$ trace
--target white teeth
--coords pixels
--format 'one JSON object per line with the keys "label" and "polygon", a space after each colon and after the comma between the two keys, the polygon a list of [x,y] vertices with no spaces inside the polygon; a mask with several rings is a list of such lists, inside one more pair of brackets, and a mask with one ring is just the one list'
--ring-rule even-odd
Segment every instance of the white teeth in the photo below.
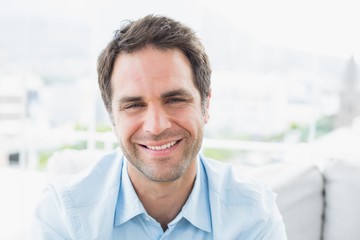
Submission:
{"label": "white teeth", "polygon": [[161,146],[147,146],[147,148],[149,148],[151,150],[163,150],[171,147],[175,145],[177,141],[173,141],[173,142],[166,144],[165,144]]}

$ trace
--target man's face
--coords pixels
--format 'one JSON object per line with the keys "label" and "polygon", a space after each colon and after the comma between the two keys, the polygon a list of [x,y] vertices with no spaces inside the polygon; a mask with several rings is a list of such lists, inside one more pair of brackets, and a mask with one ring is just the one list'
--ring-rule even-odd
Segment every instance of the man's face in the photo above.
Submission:
{"label": "man's face", "polygon": [[200,95],[193,82],[193,75],[190,63],[183,53],[177,49],[161,50],[150,47],[144,49],[130,54],[123,53],[118,56],[114,65],[111,81],[113,93],[112,106],[115,131],[123,152],[133,167],[137,169],[136,173],[144,176],[152,181],[165,182],[177,180],[189,171],[196,171],[196,157],[201,147],[204,125],[208,120],[207,109],[204,114],[201,107]]}

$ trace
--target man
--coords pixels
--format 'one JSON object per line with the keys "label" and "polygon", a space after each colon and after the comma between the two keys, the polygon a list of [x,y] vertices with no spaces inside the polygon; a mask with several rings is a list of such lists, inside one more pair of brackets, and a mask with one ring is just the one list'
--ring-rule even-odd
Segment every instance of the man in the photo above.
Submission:
{"label": "man", "polygon": [[75,177],[60,179],[48,187],[35,213],[36,218],[32,230],[32,239],[176,239],[241,239],[248,240],[259,239],[282,240],[286,238],[283,222],[275,203],[275,195],[262,185],[246,180],[236,180],[229,166],[205,158],[199,155],[203,137],[204,126],[209,118],[208,111],[211,94],[210,87],[211,70],[207,56],[201,43],[192,30],[180,23],[169,18],[150,15],[136,21],[130,22],[117,31],[113,39],[100,55],[98,63],[99,84],[104,102],[120,144],[121,152],[117,151],[104,157],[91,168]]}

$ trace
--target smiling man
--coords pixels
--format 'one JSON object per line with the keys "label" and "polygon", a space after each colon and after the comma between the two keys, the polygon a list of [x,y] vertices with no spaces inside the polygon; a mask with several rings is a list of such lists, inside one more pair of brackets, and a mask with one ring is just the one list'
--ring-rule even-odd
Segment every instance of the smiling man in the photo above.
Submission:
{"label": "smiling man", "polygon": [[166,17],[150,15],[133,22],[129,22],[117,31],[113,39],[100,55],[98,63],[99,84],[103,99],[120,145],[120,149],[106,156],[84,172],[73,177],[58,179],[47,188],[37,209],[30,238],[35,239],[167,239],[237,239],[252,240],[257,239],[282,240],[286,238],[283,222],[275,202],[275,196],[270,190],[258,183],[245,179],[237,180],[229,166],[203,157],[199,153],[202,144],[204,127],[209,118],[208,111],[211,96],[210,85],[211,68],[202,44],[191,29],[178,22]]}

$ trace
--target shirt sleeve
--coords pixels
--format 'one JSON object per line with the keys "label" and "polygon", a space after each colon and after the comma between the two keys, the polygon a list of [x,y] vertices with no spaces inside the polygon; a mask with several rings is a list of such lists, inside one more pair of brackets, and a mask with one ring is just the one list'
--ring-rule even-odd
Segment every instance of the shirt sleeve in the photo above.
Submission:
{"label": "shirt sleeve", "polygon": [[51,186],[46,188],[39,203],[34,212],[30,228],[28,235],[26,239],[29,240],[49,240],[47,239],[58,240],[73,239],[68,232],[64,209],[59,198]]}
{"label": "shirt sleeve", "polygon": [[287,240],[287,234],[286,236],[285,226],[282,217],[278,208],[275,201],[276,197],[276,195],[274,195],[274,201],[272,201],[270,209],[271,209],[270,214],[262,229],[263,229],[260,233],[258,237],[255,239],[264,240]]}

